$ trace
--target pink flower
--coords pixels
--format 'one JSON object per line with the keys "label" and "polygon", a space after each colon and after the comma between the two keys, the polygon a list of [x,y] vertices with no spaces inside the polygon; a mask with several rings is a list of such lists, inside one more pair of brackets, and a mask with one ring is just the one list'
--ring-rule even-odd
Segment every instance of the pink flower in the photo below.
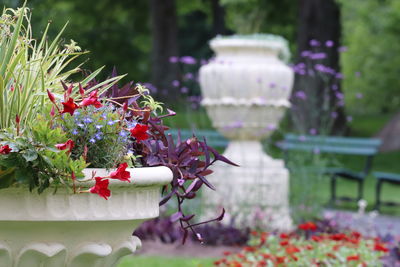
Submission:
{"label": "pink flower", "polygon": [[127,163],[124,163],[120,164],[116,171],[110,173],[110,178],[117,179],[123,181],[131,182],[130,181],[130,177],[131,179],[130,172],[128,171],[126,171],[126,169],[128,166],[128,164]]}
{"label": "pink flower", "polygon": [[98,108],[102,107],[102,104],[98,101],[97,90],[91,92],[88,98],[83,99],[82,103],[81,101],[81,106],[88,106],[92,105]]}
{"label": "pink flower", "polygon": [[92,193],[97,194],[102,197],[106,199],[107,200],[109,196],[110,198],[111,192],[108,188],[109,184],[109,180],[102,177],[95,177],[96,183],[93,187],[89,189],[89,192]]}

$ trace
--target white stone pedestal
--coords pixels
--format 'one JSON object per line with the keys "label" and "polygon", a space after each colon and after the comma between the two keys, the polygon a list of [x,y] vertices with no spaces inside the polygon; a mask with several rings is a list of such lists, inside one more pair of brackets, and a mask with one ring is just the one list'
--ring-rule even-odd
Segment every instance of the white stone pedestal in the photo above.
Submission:
{"label": "white stone pedestal", "polygon": [[[12,188],[0,190],[0,267],[108,267],[115,266],[121,257],[133,253],[141,244],[140,240],[132,235],[133,231],[144,221],[159,216],[160,187],[172,181],[172,173],[170,169],[165,167],[152,167],[148,168],[127,169],[131,172],[131,183],[112,180],[109,187],[112,192],[111,198],[106,200],[96,195],[87,193],[74,195],[60,188],[55,195],[51,189],[40,195],[36,193],[30,193],[27,188]],[[103,169],[97,169],[97,176],[105,176],[109,173]],[[91,170],[87,168],[87,173],[90,177]],[[90,186],[91,182],[86,185]]]}
{"label": "white stone pedestal", "polygon": [[260,141],[270,135],[279,123],[286,109],[290,105],[288,100],[293,83],[293,71],[280,60],[278,55],[287,50],[287,45],[283,39],[279,37],[258,35],[259,36],[241,36],[213,39],[209,44],[216,54],[216,58],[200,69],[200,82],[203,95],[203,103],[212,121],[214,127],[223,135],[231,141],[224,154],[228,158],[241,166],[239,168],[218,163],[214,169],[214,173],[207,177],[217,189],[217,194],[208,190],[203,190],[204,217],[214,216],[221,207],[225,207],[227,214],[225,221],[234,218],[235,224],[244,226],[257,227],[279,230],[290,230],[292,223],[289,215],[288,198],[289,175],[282,161],[273,159],[264,153]]}

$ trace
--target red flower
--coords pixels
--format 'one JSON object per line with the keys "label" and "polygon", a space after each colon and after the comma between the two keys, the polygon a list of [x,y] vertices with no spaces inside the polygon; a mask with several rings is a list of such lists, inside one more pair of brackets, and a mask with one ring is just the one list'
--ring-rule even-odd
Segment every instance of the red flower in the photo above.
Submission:
{"label": "red flower", "polygon": [[292,254],[300,252],[300,249],[295,246],[291,245],[289,246],[287,246],[286,249],[285,248],[287,254]]}
{"label": "red flower", "polygon": [[98,101],[98,97],[97,95],[98,91],[96,90],[92,92],[91,92],[88,98],[83,99],[82,103],[81,101],[81,106],[88,106],[92,105],[98,108],[102,107],[102,104]]}
{"label": "red flower", "polygon": [[286,259],[286,257],[284,256],[279,257],[281,256],[277,256],[276,259],[276,261],[278,264],[285,263]]}
{"label": "red flower", "polygon": [[331,258],[336,259],[336,256],[335,255],[331,253],[327,253],[326,256]]}
{"label": "red flower", "polygon": [[348,256],[347,259],[348,262],[353,261],[359,261],[360,259],[359,255],[350,255],[352,256]]}
{"label": "red flower", "polygon": [[109,196],[110,198],[111,193],[109,189],[108,190],[109,180],[107,179],[105,179],[101,177],[95,177],[96,182],[95,186],[89,189],[89,192],[92,193],[97,194],[102,197],[106,199],[107,200]]}
{"label": "red flower", "polygon": [[285,233],[281,233],[280,236],[281,239],[285,239],[289,238],[289,235]]}
{"label": "red flower", "polygon": [[126,171],[126,169],[128,166],[128,164],[127,163],[123,163],[121,164],[120,164],[116,171],[110,173],[110,178],[117,179],[122,181],[126,181],[130,182],[129,178],[130,179],[131,178],[130,173],[129,171]]}
{"label": "red flower", "polygon": [[314,249],[313,246],[308,244],[306,247],[307,250],[313,250]]}
{"label": "red flower", "polygon": [[54,94],[53,94],[48,90],[50,89],[47,89],[47,93],[49,98],[51,102],[55,104],[55,99]]}
{"label": "red flower", "polygon": [[300,224],[298,227],[299,229],[307,231],[309,230],[311,231],[315,231],[317,230],[317,226],[312,222],[305,222],[307,223]]}
{"label": "red flower", "polygon": [[1,146],[0,144],[0,154],[4,155],[8,154],[13,150],[7,145]]}
{"label": "red flower", "polygon": [[223,255],[228,256],[232,253],[228,251],[224,251],[223,254]]}
{"label": "red flower", "polygon": [[244,246],[244,251],[247,252],[255,252],[256,250],[256,248],[254,247],[246,246],[245,248]]}
{"label": "red flower", "polygon": [[69,98],[67,102],[61,102],[61,103],[64,107],[63,111],[61,112],[62,114],[65,113],[70,113],[71,117],[73,115],[75,110],[79,108],[79,106],[75,103],[74,102],[73,98]]}
{"label": "red flower", "polygon": [[149,137],[147,133],[146,132],[148,129],[148,125],[136,124],[137,125],[133,128],[129,130],[132,136],[134,137],[139,141],[143,140],[147,140]]}
{"label": "red flower", "polygon": [[358,231],[353,231],[351,234],[351,236],[357,239],[361,238],[361,233],[357,232]]}
{"label": "red flower", "polygon": [[389,250],[384,244],[376,242],[374,246],[374,250],[376,251],[380,251],[385,253],[389,252]]}
{"label": "red flower", "polygon": [[285,241],[281,241],[280,244],[281,246],[285,246],[289,245],[289,241],[287,240],[283,240]]}
{"label": "red flower", "polygon": [[60,150],[63,150],[68,149],[68,152],[71,152],[74,146],[74,142],[70,139],[69,140],[62,144],[56,144],[55,147]]}
{"label": "red flower", "polygon": [[318,242],[322,241],[323,238],[320,236],[315,236],[315,235],[311,237],[312,240],[316,242]]}
{"label": "red flower", "polygon": [[341,233],[336,233],[338,234],[332,234],[330,237],[331,240],[338,241],[347,240],[347,236],[345,234]]}

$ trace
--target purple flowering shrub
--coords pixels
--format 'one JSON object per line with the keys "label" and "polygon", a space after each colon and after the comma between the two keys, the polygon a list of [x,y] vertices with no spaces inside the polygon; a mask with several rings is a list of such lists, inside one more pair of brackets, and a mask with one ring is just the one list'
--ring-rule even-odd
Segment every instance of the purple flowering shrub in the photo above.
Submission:
{"label": "purple flowering shrub", "polygon": [[[331,67],[331,63],[328,55],[333,54],[335,49],[339,52],[344,52],[344,47],[339,47],[330,40],[323,42],[316,40],[311,40],[309,44],[311,49],[300,52],[300,62],[294,65],[293,69],[297,76],[299,81],[297,84],[301,89],[296,90],[292,96],[291,101],[292,102],[291,115],[296,130],[304,134],[330,134],[335,128],[334,122],[339,115],[345,104],[344,94],[340,91],[340,84],[345,77],[341,72]],[[346,117],[347,121],[351,121],[352,117]]]}

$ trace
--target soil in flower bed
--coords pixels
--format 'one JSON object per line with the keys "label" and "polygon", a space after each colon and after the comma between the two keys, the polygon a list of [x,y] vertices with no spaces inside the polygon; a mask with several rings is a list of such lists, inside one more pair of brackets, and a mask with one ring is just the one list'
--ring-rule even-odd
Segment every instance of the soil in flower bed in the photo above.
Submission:
{"label": "soil in flower bed", "polygon": [[220,246],[213,246],[203,245],[199,243],[193,242],[187,242],[183,245],[179,242],[168,244],[157,241],[145,240],[147,241],[142,241],[142,246],[136,254],[142,256],[155,256],[176,257],[199,258],[219,258],[224,256],[225,251],[235,252],[239,252],[244,247]]}

